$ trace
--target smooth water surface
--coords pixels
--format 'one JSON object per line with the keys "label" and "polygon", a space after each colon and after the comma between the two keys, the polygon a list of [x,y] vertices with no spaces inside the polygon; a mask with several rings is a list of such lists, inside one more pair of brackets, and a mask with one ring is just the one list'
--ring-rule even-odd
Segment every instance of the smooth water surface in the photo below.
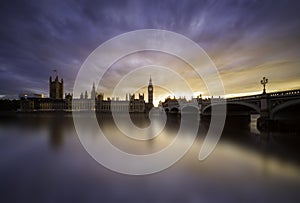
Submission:
{"label": "smooth water surface", "polygon": [[[105,168],[94,160],[85,150],[81,144],[75,130],[71,114],[19,114],[21,115],[2,116],[0,122],[0,202],[142,202],[300,202],[300,164],[299,151],[300,137],[298,133],[291,132],[271,133],[260,133],[255,127],[255,120],[249,123],[234,121],[227,123],[220,141],[212,154],[204,161],[198,161],[198,154],[209,125],[207,122],[201,122],[197,139],[193,146],[181,160],[169,168],[156,174],[140,176],[131,176],[116,173]],[[117,147],[129,153],[140,154],[152,153],[162,149],[170,143],[176,135],[181,120],[176,116],[170,116],[162,133],[155,138],[147,141],[135,141],[124,136],[114,124],[111,115],[100,115],[99,120],[100,125],[108,139]],[[131,116],[137,126],[144,127],[149,125],[149,121],[143,113]],[[189,139],[189,132],[184,139]]]}

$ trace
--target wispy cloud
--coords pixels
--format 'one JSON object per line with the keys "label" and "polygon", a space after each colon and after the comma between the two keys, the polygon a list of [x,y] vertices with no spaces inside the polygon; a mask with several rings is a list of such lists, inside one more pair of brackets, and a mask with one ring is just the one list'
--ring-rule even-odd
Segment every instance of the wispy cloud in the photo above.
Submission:
{"label": "wispy cloud", "polygon": [[[65,90],[70,92],[80,66],[88,55],[103,42],[122,33],[138,29],[151,28],[171,30],[187,36],[202,46],[216,64],[221,74],[227,92],[231,94],[245,92],[256,92],[260,88],[259,79],[263,76],[270,77],[270,89],[300,88],[299,76],[300,40],[300,5],[298,1],[160,1],[85,1],[81,0],[53,1],[10,1],[2,2],[0,8],[0,20],[1,24],[0,35],[0,95],[16,95],[24,89],[34,89],[38,91],[47,91],[48,83],[48,78],[54,68],[58,69],[61,76],[65,78],[66,83]],[[196,91],[205,92],[205,88],[188,72],[184,72]],[[115,80],[123,75],[120,64],[112,72],[110,80]],[[148,58],[149,62],[155,59],[154,55],[153,58]],[[175,69],[182,73],[184,69]],[[130,61],[123,61],[126,66]],[[108,92],[108,86],[104,86]]]}

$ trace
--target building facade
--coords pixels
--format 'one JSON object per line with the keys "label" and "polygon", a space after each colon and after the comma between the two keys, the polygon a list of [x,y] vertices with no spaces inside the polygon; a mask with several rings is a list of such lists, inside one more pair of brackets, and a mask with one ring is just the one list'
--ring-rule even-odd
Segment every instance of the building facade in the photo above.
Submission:
{"label": "building facade", "polygon": [[52,99],[63,99],[63,80],[62,78],[60,82],[59,80],[57,74],[55,78],[53,82],[52,80],[52,78],[50,75],[49,82],[49,97]]}
{"label": "building facade", "polygon": [[88,97],[88,92],[82,93],[79,98],[73,98],[73,95],[69,93],[65,94],[65,98],[63,98],[63,79],[59,80],[57,74],[53,82],[50,75],[49,82],[49,98],[33,97],[21,97],[20,110],[29,112],[34,111],[86,111],[109,112],[146,112],[150,110],[153,106],[153,86],[151,76],[148,85],[148,103],[146,103],[144,98],[144,94],[138,94],[138,98],[135,98],[135,94],[130,94],[126,95],[126,100],[120,100],[117,98],[110,98],[104,99],[104,94],[96,92],[95,86],[94,82],[90,93],[90,97]]}

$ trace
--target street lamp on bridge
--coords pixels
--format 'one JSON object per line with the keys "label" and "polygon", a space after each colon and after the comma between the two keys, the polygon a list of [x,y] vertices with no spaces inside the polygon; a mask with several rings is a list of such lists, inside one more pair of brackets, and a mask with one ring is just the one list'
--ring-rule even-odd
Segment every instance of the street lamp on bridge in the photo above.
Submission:
{"label": "street lamp on bridge", "polygon": [[265,77],[263,77],[262,81],[261,79],[261,83],[263,86],[263,94],[266,94],[266,87],[265,89],[267,82],[268,84],[268,79]]}

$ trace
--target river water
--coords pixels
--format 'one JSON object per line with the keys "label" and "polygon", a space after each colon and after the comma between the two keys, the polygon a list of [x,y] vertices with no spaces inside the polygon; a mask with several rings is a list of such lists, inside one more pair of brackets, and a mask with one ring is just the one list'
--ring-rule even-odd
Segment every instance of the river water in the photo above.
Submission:
{"label": "river water", "polygon": [[[198,161],[198,155],[210,123],[201,121],[197,138],[192,147],[182,159],[167,169],[151,175],[131,176],[114,172],[104,167],[94,160],[85,150],[81,144],[76,132],[71,114],[19,114],[2,116],[0,121],[0,202],[161,202],[300,202],[300,161],[299,154],[300,137],[298,132],[268,132],[260,133],[256,128],[254,118],[250,123],[231,120],[227,122],[220,140],[212,154],[204,161]],[[109,141],[122,150],[129,153],[140,154],[153,153],[162,149],[172,141],[176,135],[180,124],[180,119],[176,116],[170,116],[162,133],[155,138],[147,141],[135,141],[125,138],[115,125],[111,115],[106,114],[99,116],[99,123]],[[149,125],[149,119],[143,114],[132,115],[132,119],[137,126],[143,127]]]}

